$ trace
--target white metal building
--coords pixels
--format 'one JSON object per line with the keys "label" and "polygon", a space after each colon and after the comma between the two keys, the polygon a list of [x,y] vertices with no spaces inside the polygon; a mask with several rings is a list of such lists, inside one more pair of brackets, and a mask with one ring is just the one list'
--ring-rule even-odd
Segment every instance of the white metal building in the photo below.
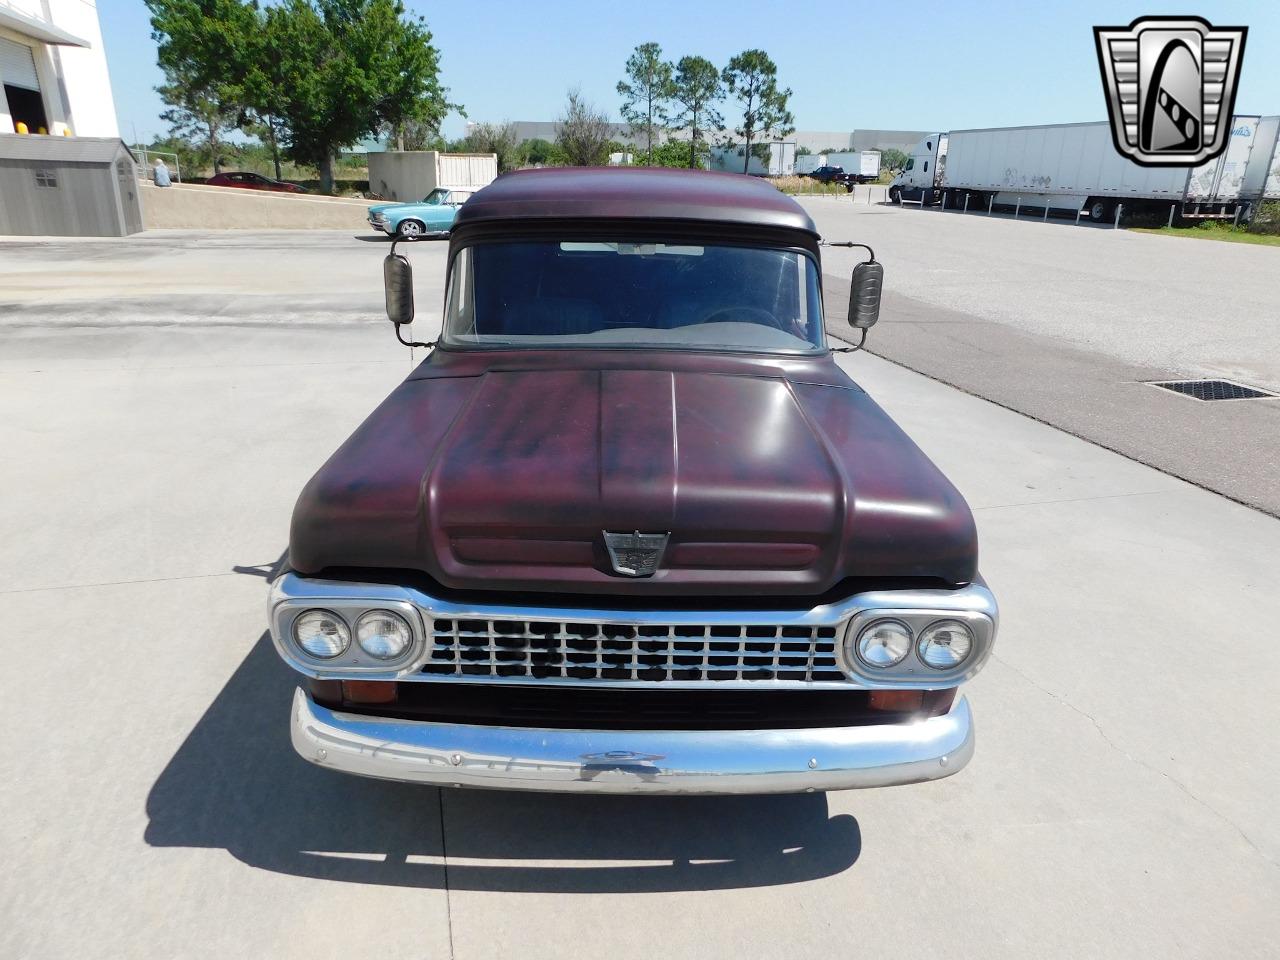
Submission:
{"label": "white metal building", "polygon": [[67,132],[88,137],[118,137],[119,133],[97,10],[94,0],[0,0],[0,135],[16,133],[20,122],[31,135],[43,132],[58,136]]}
{"label": "white metal building", "polygon": [[467,191],[478,190],[492,182],[498,175],[496,154],[447,154],[436,151],[382,151],[368,154],[369,183],[371,192],[387,200],[402,202],[420,201],[438,187]]}

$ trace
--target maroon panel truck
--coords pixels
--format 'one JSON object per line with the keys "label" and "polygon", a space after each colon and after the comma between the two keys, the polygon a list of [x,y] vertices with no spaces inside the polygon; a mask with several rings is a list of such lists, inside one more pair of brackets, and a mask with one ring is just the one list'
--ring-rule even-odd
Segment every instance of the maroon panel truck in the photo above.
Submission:
{"label": "maroon panel truck", "polygon": [[[462,207],[450,238],[442,333],[434,348],[306,484],[293,515],[287,571],[271,585],[270,626],[279,655],[306,679],[292,704],[292,744],[309,762],[371,777],[473,787],[619,793],[782,793],[911,783],[953,775],[971,758],[974,734],[969,705],[956,691],[989,657],[997,627],[997,604],[978,574],[974,520],[962,496],[882,409],[838,367],[824,333],[819,235],[804,209],[763,181],[744,176],[672,170],[564,169],[514,172],[479,192]],[[872,258],[854,269],[849,320],[863,337],[878,315],[882,267]],[[388,313],[398,335],[414,314],[410,266],[394,246],[384,265]]]}

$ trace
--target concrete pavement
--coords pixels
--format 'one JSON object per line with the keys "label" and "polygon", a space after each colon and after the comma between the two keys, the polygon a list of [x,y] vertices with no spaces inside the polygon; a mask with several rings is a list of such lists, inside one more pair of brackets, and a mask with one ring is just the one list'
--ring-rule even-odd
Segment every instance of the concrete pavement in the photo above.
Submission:
{"label": "concrete pavement", "polygon": [[[885,265],[887,286],[911,300],[986,320],[1138,366],[1171,368],[1187,376],[1228,376],[1280,392],[1280,327],[1277,323],[1275,278],[1280,268],[1280,250],[1273,247],[1195,240],[1111,229],[1057,218],[1042,222],[1038,216],[987,215],[865,203],[860,193],[856,201],[843,197],[802,199],[826,237],[871,242]],[[832,249],[825,260],[836,265],[851,253]]]}
{"label": "concrete pavement", "polygon": [[[979,727],[976,759],[957,776],[934,784],[820,796],[715,799],[562,797],[437,790],[347,778],[295,758],[285,728],[292,677],[264,638],[266,578],[285,545],[291,504],[308,476],[411,367],[379,313],[378,246],[346,241],[361,261],[269,276],[290,255],[260,238],[235,257],[194,240],[185,256],[261,263],[262,288],[207,324],[121,323],[43,329],[22,319],[0,329],[0,604],[6,684],[0,738],[0,956],[18,958],[167,957],[548,957],[895,956],[910,957],[1271,957],[1280,934],[1280,826],[1274,815],[1280,764],[1269,733],[1280,719],[1280,658],[1269,625],[1280,568],[1280,521],[865,353],[840,360],[959,485],[978,516],[985,574],[1003,605],[996,656],[969,689]],[[260,322],[263,296],[286,301],[349,285],[334,322]],[[416,248],[420,305],[433,314],[442,246]],[[160,318],[178,294],[142,287],[138,316]]]}
{"label": "concrete pavement", "polygon": [[[884,310],[866,345],[869,351],[1280,517],[1280,399],[1202,403],[1148,385],[1151,381],[1222,376],[1269,389],[1280,385],[1280,324],[1274,306],[1273,278],[1280,269],[1280,250],[1139,234],[1051,220],[1047,222],[813,199],[804,201],[829,239],[853,239],[872,244],[886,268]],[[829,329],[847,338],[848,276],[861,252],[831,248],[823,258]]]}
{"label": "concrete pavement", "polygon": [[0,749],[0,845],[9,867],[0,883],[0,955],[8,957],[203,957],[248,950],[262,957],[547,957],[604,950],[612,957],[786,955],[1131,957],[1139,952],[1268,957],[1279,933],[1280,831],[1272,812],[1280,765],[1265,733],[1277,723],[1277,653],[1266,628],[1280,557],[1280,522],[867,355],[848,359],[849,368],[962,487],[979,516],[986,574],[1004,606],[997,656],[972,686],[980,743],[973,765],[952,779],[916,787],[791,798],[611,799],[452,792],[349,779],[295,759],[285,734],[290,677],[264,638],[265,574],[284,546],[291,502],[307,476],[408,369],[407,356],[381,324],[280,329],[232,328],[4,333],[0,595],[8,680]]}

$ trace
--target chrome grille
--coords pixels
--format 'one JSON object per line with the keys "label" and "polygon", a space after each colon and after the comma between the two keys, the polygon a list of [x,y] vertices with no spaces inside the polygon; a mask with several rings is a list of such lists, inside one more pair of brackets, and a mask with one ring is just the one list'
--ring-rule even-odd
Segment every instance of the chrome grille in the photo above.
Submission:
{"label": "chrome grille", "polygon": [[835,655],[836,630],[835,626],[757,625],[639,624],[542,620],[438,619],[431,622],[431,655],[422,672],[428,676],[543,681],[598,681],[663,682],[752,681],[839,682],[847,679],[837,666]]}

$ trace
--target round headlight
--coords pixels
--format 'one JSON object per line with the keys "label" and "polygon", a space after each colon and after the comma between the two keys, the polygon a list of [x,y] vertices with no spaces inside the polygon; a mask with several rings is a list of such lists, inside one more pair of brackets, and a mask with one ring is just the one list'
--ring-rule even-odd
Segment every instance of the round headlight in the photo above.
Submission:
{"label": "round headlight", "polygon": [[346,650],[350,642],[350,632],[345,622],[335,614],[328,610],[307,610],[295,619],[292,629],[294,641],[303,651],[312,657],[320,659],[331,659],[340,655]]}
{"label": "round headlight", "polygon": [[412,643],[412,631],[404,618],[394,612],[383,610],[373,610],[362,615],[356,625],[357,642],[364,652],[379,660],[394,660],[403,655]]}
{"label": "round headlight", "polygon": [[857,638],[856,647],[858,658],[868,666],[879,669],[891,667],[901,662],[910,650],[912,641],[911,630],[901,621],[884,619],[873,621],[861,630]]}
{"label": "round headlight", "polygon": [[968,658],[973,648],[975,639],[972,629],[963,622],[956,620],[942,620],[931,624],[921,633],[917,647],[917,653],[921,661],[931,668],[945,670],[958,666]]}

